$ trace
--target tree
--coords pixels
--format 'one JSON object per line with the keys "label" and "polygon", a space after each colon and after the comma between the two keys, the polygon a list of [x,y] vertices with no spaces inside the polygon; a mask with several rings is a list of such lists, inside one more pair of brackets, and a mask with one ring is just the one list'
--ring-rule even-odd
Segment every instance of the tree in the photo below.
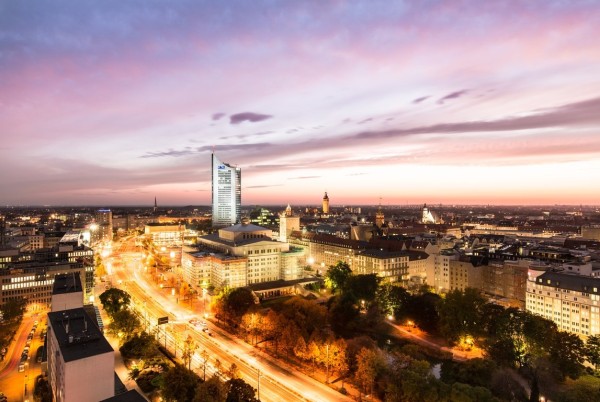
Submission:
{"label": "tree", "polygon": [[356,301],[365,301],[368,305],[375,300],[381,278],[374,274],[361,274],[359,275],[350,275],[345,281],[342,291],[352,298]]}
{"label": "tree", "polygon": [[481,296],[479,290],[472,288],[468,288],[463,291],[459,290],[454,290],[447,293],[445,298],[440,300],[438,304],[438,308],[440,320],[440,332],[448,341],[453,342],[457,341],[462,336],[480,334],[483,323],[482,316],[483,307],[486,303],[485,298]]}
{"label": "tree", "polygon": [[336,292],[339,289],[343,289],[348,278],[352,275],[352,271],[347,263],[342,261],[338,261],[336,265],[330,266],[325,276],[325,280],[326,286],[332,290],[332,292]]}
{"label": "tree", "polygon": [[600,335],[593,335],[587,338],[585,349],[585,356],[588,362],[594,366],[596,370],[599,370],[600,364]]}
{"label": "tree", "polygon": [[227,397],[227,388],[225,383],[215,375],[208,380],[200,383],[196,388],[195,394],[193,402],[220,402],[224,401]]}
{"label": "tree", "polygon": [[261,328],[263,327],[262,322],[263,322],[263,318],[261,314],[257,312],[248,312],[242,316],[240,323],[240,327],[249,338],[251,344],[257,345],[257,338]]}
{"label": "tree", "polygon": [[20,320],[25,312],[26,308],[26,300],[21,297],[17,298],[12,298],[7,301],[1,308],[2,313],[3,317],[6,321],[11,321],[14,319],[18,319]]}
{"label": "tree", "polygon": [[119,350],[124,358],[140,358],[144,359],[152,357],[158,354],[158,349],[157,344],[153,336],[145,332],[142,332],[133,336],[125,342],[122,345]]}
{"label": "tree", "polygon": [[339,335],[343,336],[345,335],[352,334],[359,324],[357,319],[360,314],[355,302],[355,301],[343,294],[343,295],[333,297],[328,301],[329,307],[329,315],[332,329]]}
{"label": "tree", "polygon": [[128,306],[130,302],[130,295],[126,292],[120,289],[116,288],[110,288],[101,294],[99,297],[104,309],[107,313],[111,317]]}
{"label": "tree", "polygon": [[343,376],[348,368],[346,351],[347,349],[345,340],[342,338],[336,340],[330,345],[329,350],[329,360],[328,364],[331,368],[331,372],[336,372]]}
{"label": "tree", "polygon": [[206,381],[206,368],[208,361],[209,356],[207,351],[205,350],[203,350],[200,354],[201,359],[202,357],[203,371],[203,381]]}
{"label": "tree", "polygon": [[226,402],[260,402],[256,397],[256,392],[254,388],[241,379],[237,378],[236,379],[232,379],[227,382],[228,393],[227,394]]}
{"label": "tree", "polygon": [[215,373],[218,375],[220,375],[222,371],[223,366],[222,365],[221,361],[217,358],[216,360],[215,358],[215,365],[214,363]]}
{"label": "tree", "polygon": [[35,400],[42,402],[52,402],[52,391],[49,383],[47,379],[45,379],[43,375],[38,375],[35,380],[34,391]]}
{"label": "tree", "polygon": [[284,326],[281,335],[281,340],[282,346],[289,359],[290,354],[294,351],[294,348],[298,343],[299,338],[301,338],[300,331],[294,322],[289,322],[288,325]]}
{"label": "tree", "polygon": [[226,297],[226,301],[227,309],[232,313],[235,318],[238,318],[245,314],[248,309],[255,304],[255,300],[254,296],[250,290],[246,288],[236,288]]}
{"label": "tree", "polygon": [[227,371],[226,375],[232,380],[240,377],[240,370],[236,364],[234,363],[232,363]]}
{"label": "tree", "polygon": [[360,385],[362,390],[367,394],[371,394],[372,392],[374,383],[378,375],[383,371],[385,364],[381,352],[377,349],[374,350],[362,348],[357,356],[357,368],[355,376]]}
{"label": "tree", "polygon": [[184,342],[184,347],[182,355],[182,357],[188,368],[188,370],[191,370],[191,364],[194,352],[198,349],[198,345],[197,344],[189,334]]}
{"label": "tree", "polygon": [[323,306],[297,296],[287,301],[283,304],[280,312],[287,320],[295,323],[305,338],[308,338],[316,329],[323,328],[327,322],[327,309]]}
{"label": "tree", "polygon": [[190,401],[194,399],[195,391],[200,381],[199,377],[194,373],[183,366],[178,364],[166,372],[163,377],[162,392],[162,397],[168,401]]}
{"label": "tree", "polygon": [[408,299],[406,303],[407,305],[404,311],[404,317],[411,319],[419,328],[430,333],[436,333],[438,330],[440,320],[437,307],[441,300],[439,295],[432,293],[425,293],[425,294],[413,296]]}
{"label": "tree", "polygon": [[141,329],[141,323],[138,317],[132,312],[128,309],[124,309],[116,312],[112,317],[112,322],[108,325],[109,332],[117,336],[122,337],[123,341],[127,341],[138,333]]}
{"label": "tree", "polygon": [[321,349],[319,345],[316,340],[310,340],[309,343],[307,347],[308,353],[308,355],[310,359],[313,363],[315,365],[320,361],[321,357]]}
{"label": "tree", "polygon": [[554,364],[564,377],[568,376],[575,379],[580,375],[583,370],[583,364],[585,353],[584,342],[575,334],[562,331],[558,331],[553,337],[549,352],[549,356],[550,362]]}
{"label": "tree", "polygon": [[282,333],[287,323],[285,317],[281,316],[271,309],[266,315],[263,319],[263,326],[262,330],[264,338],[271,341],[271,342],[275,347],[275,353],[278,353],[278,348]]}
{"label": "tree", "polygon": [[301,359],[305,360],[309,360],[310,356],[304,337],[300,336],[299,336],[296,344],[293,349],[295,356],[299,357]]}
{"label": "tree", "polygon": [[376,299],[382,310],[387,315],[391,314],[397,319],[401,319],[405,318],[408,302],[410,295],[405,288],[388,283],[378,287]]}

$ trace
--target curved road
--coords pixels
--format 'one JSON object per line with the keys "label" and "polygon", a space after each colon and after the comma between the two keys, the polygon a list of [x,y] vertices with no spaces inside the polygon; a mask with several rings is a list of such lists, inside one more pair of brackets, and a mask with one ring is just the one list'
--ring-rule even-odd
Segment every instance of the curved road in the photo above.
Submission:
{"label": "curved road", "polygon": [[166,343],[170,351],[174,351],[180,357],[184,340],[190,335],[197,347],[192,359],[192,369],[202,376],[204,367],[201,353],[205,350],[209,355],[206,372],[211,375],[216,372],[215,362],[218,358],[222,366],[221,373],[225,372],[233,362],[239,369],[240,377],[258,390],[260,381],[260,401],[351,401],[353,400],[302,373],[288,369],[272,358],[209,323],[209,329],[213,336],[209,336],[186,322],[191,318],[199,318],[198,314],[190,311],[188,307],[178,303],[174,296],[164,294],[165,290],[157,288],[148,281],[148,275],[144,273],[140,250],[133,245],[134,239],[130,239],[125,243],[120,244],[113,253],[113,272],[117,280],[116,284],[131,294],[134,307],[150,328],[156,330],[158,317],[169,316],[169,324],[160,326],[158,334],[159,340]]}

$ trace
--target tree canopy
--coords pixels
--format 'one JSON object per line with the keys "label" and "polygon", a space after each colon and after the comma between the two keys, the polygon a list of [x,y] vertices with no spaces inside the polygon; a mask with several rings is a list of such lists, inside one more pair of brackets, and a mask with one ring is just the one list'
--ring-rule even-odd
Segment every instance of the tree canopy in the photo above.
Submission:
{"label": "tree canopy", "polygon": [[334,292],[340,289],[343,289],[348,279],[352,274],[352,271],[347,263],[342,261],[338,261],[337,265],[330,266],[325,276],[326,286],[330,288]]}
{"label": "tree canopy", "polygon": [[101,294],[99,297],[104,309],[110,317],[128,306],[130,302],[131,297],[128,293],[120,289],[116,288],[110,288]]}

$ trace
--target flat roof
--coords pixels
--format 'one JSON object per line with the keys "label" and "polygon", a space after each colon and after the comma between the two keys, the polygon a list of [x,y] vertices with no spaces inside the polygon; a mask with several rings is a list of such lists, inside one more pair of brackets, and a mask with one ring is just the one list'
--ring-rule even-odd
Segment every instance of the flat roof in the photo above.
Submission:
{"label": "flat roof", "polygon": [[74,272],[70,274],[62,274],[54,276],[54,281],[52,293],[53,295],[60,294],[74,293],[79,292],[83,292],[80,276],[78,272]]}
{"label": "flat roof", "polygon": [[89,316],[83,308],[77,308],[61,311],[48,313],[48,320],[54,334],[58,342],[61,353],[65,362],[74,361],[106,353],[112,353],[114,350],[100,331],[96,323],[96,319]]}
{"label": "flat roof", "polygon": [[142,396],[137,390],[133,389],[128,391],[114,396],[101,401],[102,402],[147,402],[147,399]]}

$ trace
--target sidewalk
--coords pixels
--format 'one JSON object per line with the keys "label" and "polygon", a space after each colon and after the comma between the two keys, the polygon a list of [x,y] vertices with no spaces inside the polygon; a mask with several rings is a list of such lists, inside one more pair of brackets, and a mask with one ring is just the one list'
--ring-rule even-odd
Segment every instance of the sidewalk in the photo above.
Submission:
{"label": "sidewalk", "polygon": [[482,351],[475,347],[470,351],[460,350],[456,347],[452,348],[435,341],[427,333],[422,331],[417,328],[409,328],[386,321],[389,325],[393,327],[396,332],[391,335],[403,339],[407,339],[413,342],[433,349],[451,354],[453,361],[464,361],[475,358],[483,358]]}
{"label": "sidewalk", "polygon": [[[118,377],[128,390],[136,389],[142,396],[148,400],[144,392],[140,389],[135,380],[129,378],[129,372],[126,366],[119,350],[119,339],[115,337],[111,336],[105,331],[104,335],[107,340],[114,349],[114,370]],[[100,303],[98,306],[102,319],[104,323],[108,323],[109,321],[108,317]]]}

